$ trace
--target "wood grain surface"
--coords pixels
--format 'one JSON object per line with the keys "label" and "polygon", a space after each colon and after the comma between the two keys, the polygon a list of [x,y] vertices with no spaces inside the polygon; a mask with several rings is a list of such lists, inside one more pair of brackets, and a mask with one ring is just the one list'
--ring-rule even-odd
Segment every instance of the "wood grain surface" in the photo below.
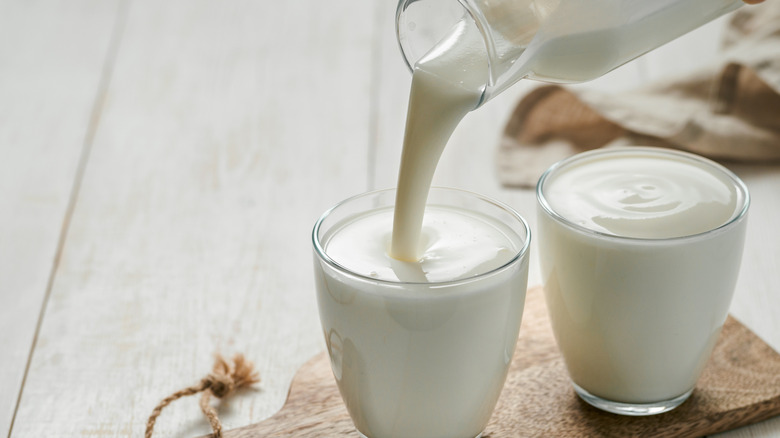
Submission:
{"label": "wood grain surface", "polygon": [[[210,368],[214,353],[244,352],[262,374],[262,385],[218,405],[225,428],[235,428],[267,419],[282,408],[297,369],[324,347],[317,317],[311,266],[310,230],[317,216],[333,204],[357,192],[395,185],[410,79],[395,38],[394,17],[397,0],[354,0],[271,2],[245,0],[0,0],[0,367],[0,433],[7,438],[48,437],[126,438],[142,436],[148,415],[161,398],[200,379]],[[742,270],[730,313],[780,351],[780,226],[780,165],[749,166],[727,163],[749,186],[753,202]],[[503,126],[518,98],[534,85],[519,83],[466,117],[454,134],[436,171],[435,184],[475,191],[510,204],[524,215],[535,234],[535,197],[533,191],[503,189],[495,177],[495,151]],[[719,23],[710,23],[600,78],[576,87],[615,92],[702,66],[714,55],[722,33]],[[156,426],[154,438],[179,438],[207,434],[211,429],[193,400],[183,400],[165,410]],[[723,434],[720,438],[776,438],[780,432],[780,416]],[[530,284],[540,283],[536,239],[532,239]]]}
{"label": "wood grain surface", "polygon": [[[780,414],[780,355],[732,317],[728,318],[714,352],[691,398],[676,409],[668,413],[645,417],[629,417],[605,413],[586,404],[574,394],[556,347],[548,319],[541,288],[529,289],[520,337],[504,390],[483,437],[612,437],[641,436],[666,437],[697,437],[746,425]],[[327,354],[321,352],[301,368],[293,381],[286,404],[280,412],[265,421],[226,432],[225,438],[276,437],[357,437],[333,379]]]}
{"label": "wood grain surface", "polygon": [[103,93],[105,70],[110,60],[109,54],[120,1],[73,0],[41,2],[0,2],[0,347],[0,431],[9,430],[26,373],[31,352],[35,345],[36,333],[62,244],[66,218],[73,205],[72,191],[78,183],[77,176],[93,132]]}
{"label": "wood grain surface", "polygon": [[[5,421],[3,437],[141,437],[145,421],[157,401],[209,367],[215,352],[242,352],[254,361],[265,381],[261,391],[236,398],[219,413],[226,426],[249,424],[281,408],[296,370],[322,346],[313,291],[310,235],[315,219],[332,204],[366,188],[368,102],[362,98],[372,79],[368,70],[373,29],[373,2],[342,0],[324,3],[191,0],[126,0],[119,12],[117,4],[84,5],[72,14],[88,22],[81,14],[103,14],[88,28],[53,8],[51,22],[66,21],[87,40],[101,40],[97,24],[107,20],[120,20],[99,116],[64,239],[45,312],[10,432]],[[165,411],[155,427],[155,438],[203,434],[211,430],[197,409],[182,402]],[[53,100],[61,122],[83,116],[83,103],[69,107]],[[63,78],[54,89],[75,94],[86,86],[53,67]],[[306,23],[283,38],[272,24]],[[25,124],[27,130],[71,140],[46,124],[41,130]],[[81,44],[82,55],[102,61],[100,48]],[[63,172],[43,161],[34,174]],[[14,382],[8,406],[14,408],[21,384]],[[357,21],[341,33],[347,8]],[[10,245],[9,258],[23,254],[24,244]],[[31,344],[25,340],[20,358],[26,362]],[[0,255],[8,240],[0,229]],[[50,159],[66,161],[64,148]],[[6,74],[0,63],[0,90]],[[39,303],[30,322],[36,327]],[[6,276],[0,278],[0,290],[7,288]],[[331,47],[339,47],[339,56],[332,57]],[[17,209],[1,210],[16,218]],[[0,170],[5,169],[4,155],[0,154]],[[8,292],[22,297],[26,290]],[[0,265],[0,273],[14,265]],[[51,185],[63,184],[58,176]]]}

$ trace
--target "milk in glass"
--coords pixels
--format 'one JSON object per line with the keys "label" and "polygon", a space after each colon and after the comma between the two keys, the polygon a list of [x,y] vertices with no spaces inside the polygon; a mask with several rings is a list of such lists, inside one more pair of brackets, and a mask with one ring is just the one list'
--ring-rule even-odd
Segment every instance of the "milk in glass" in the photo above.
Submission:
{"label": "milk in glass", "polygon": [[547,301],[555,335],[575,387],[587,401],[590,396],[627,405],[659,404],[658,411],[635,410],[636,414],[656,413],[673,406],[664,403],[675,398],[680,403],[690,394],[711,352],[727,314],[737,278],[745,232],[748,195],[744,184],[725,168],[695,155],[651,148],[627,148],[586,153],[554,166],[542,179],[537,189],[540,206],[539,219],[540,259]]}

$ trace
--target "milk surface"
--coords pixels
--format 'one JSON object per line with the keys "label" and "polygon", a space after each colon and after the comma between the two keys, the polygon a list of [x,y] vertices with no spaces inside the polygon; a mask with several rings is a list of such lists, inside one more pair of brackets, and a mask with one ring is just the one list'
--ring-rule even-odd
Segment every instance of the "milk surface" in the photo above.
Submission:
{"label": "milk surface", "polygon": [[732,180],[726,174],[714,173],[709,169],[689,160],[681,160],[675,156],[636,152],[627,155],[606,157],[598,156],[567,167],[546,183],[545,195],[554,211],[571,222],[589,229],[618,236],[641,238],[668,238],[698,234],[718,227],[726,223],[737,213],[738,191]]}
{"label": "milk surface", "polygon": [[597,154],[552,172],[539,188],[549,208],[565,219],[557,219],[540,208],[538,228],[541,269],[553,328],[572,380],[591,394],[612,401],[643,404],[672,399],[690,391],[705,366],[728,312],[740,265],[746,221],[742,213],[748,195],[725,171],[708,164],[657,151],[630,148],[608,154]]}
{"label": "milk surface", "polygon": [[354,219],[340,227],[327,242],[326,251],[333,260],[353,272],[384,281],[423,283],[447,282],[476,276],[496,269],[510,262],[520,251],[523,243],[509,238],[514,232],[496,221],[474,212],[461,209],[445,209],[430,206],[426,209],[419,244],[419,259],[412,262],[399,261],[389,256],[393,215],[390,209],[376,210]]}

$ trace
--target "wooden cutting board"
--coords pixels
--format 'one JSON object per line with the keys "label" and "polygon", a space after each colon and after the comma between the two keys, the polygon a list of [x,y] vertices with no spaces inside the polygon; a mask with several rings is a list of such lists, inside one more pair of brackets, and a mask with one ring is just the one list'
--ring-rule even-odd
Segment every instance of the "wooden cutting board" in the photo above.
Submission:
{"label": "wooden cutting board", "polygon": [[[724,431],[753,423],[780,414],[780,355],[735,319],[729,316],[713,354],[691,398],[678,408],[668,413],[646,417],[627,417],[602,412],[581,401],[572,389],[554,340],[547,314],[542,290],[538,287],[529,289],[517,348],[505,387],[483,438],[518,437],[612,437],[641,436],[666,437],[694,437]],[[292,383],[286,404],[278,413],[262,422],[225,432],[225,438],[314,437],[358,437],[337,390],[326,352],[314,357],[299,370]]]}

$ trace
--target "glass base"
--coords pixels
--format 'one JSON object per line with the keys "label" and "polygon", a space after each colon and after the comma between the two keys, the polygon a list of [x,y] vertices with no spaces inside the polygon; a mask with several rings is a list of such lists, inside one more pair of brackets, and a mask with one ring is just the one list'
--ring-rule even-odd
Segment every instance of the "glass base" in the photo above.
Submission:
{"label": "glass base", "polygon": [[573,387],[580,398],[589,404],[599,409],[612,413],[630,416],[646,416],[659,414],[670,411],[677,407],[687,400],[693,391],[693,389],[675,398],[663,401],[650,403],[624,403],[607,400],[594,395],[572,382]]}
{"label": "glass base", "polygon": [[[357,431],[360,438],[371,438],[363,434],[358,430],[359,431]],[[482,432],[475,437],[473,438],[481,438],[484,432]]]}

